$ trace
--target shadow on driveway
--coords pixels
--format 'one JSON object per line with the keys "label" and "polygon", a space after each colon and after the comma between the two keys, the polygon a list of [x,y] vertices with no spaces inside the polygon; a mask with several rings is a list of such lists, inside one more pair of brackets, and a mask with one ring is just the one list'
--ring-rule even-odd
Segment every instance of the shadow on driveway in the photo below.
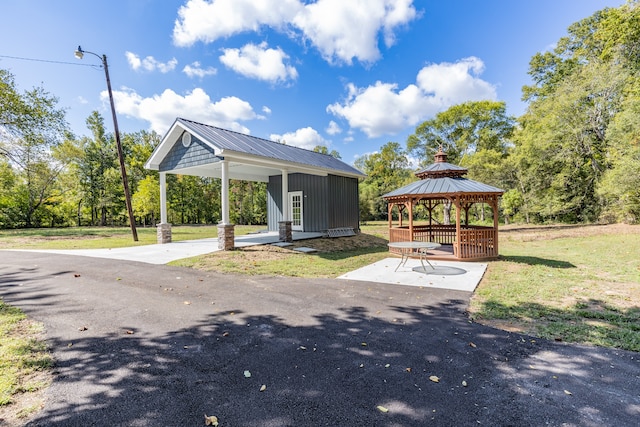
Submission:
{"label": "shadow on driveway", "polygon": [[470,323],[465,314],[469,293],[393,286],[362,282],[217,275],[163,266],[145,266],[108,260],[65,268],[81,276],[55,274],[60,265],[76,262],[71,256],[48,261],[40,257],[36,271],[21,271],[18,258],[1,261],[2,271],[10,275],[0,281],[0,293],[8,303],[19,306],[48,327],[49,341],[57,361],[55,381],[50,390],[46,407],[28,426],[106,425],[139,426],[204,426],[204,414],[218,416],[221,426],[313,426],[534,425],[633,425],[640,415],[638,354],[551,343]]}

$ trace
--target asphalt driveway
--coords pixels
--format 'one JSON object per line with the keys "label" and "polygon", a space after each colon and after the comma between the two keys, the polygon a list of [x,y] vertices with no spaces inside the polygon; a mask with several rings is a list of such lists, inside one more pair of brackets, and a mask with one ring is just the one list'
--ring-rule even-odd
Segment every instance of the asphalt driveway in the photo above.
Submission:
{"label": "asphalt driveway", "polygon": [[22,308],[29,316],[44,323],[56,363],[56,378],[48,393],[45,408],[29,426],[203,426],[205,414],[218,416],[221,426],[542,426],[636,426],[640,417],[640,354],[561,344],[500,331],[469,322],[464,312],[471,294],[467,292],[341,280],[320,280],[222,275],[172,267],[106,259],[37,253],[2,251],[0,262],[0,295],[8,303]]}

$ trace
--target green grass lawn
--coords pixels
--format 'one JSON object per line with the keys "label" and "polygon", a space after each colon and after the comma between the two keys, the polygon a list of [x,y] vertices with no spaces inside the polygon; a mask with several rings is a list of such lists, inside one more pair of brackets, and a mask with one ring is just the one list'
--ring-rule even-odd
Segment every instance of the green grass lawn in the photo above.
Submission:
{"label": "green grass lawn", "polygon": [[516,231],[501,234],[500,261],[490,262],[487,272],[471,301],[470,312],[474,320],[548,339],[640,351],[640,226],[592,226],[572,229],[565,228],[545,229],[529,234]]}
{"label": "green grass lawn", "polygon": [[[138,242],[134,242],[129,227],[70,227],[68,228],[49,228],[6,230],[0,230],[0,248],[5,249],[101,249],[148,245],[157,243],[156,227],[137,228]],[[213,225],[206,226],[172,226],[172,241],[190,240],[217,237],[217,226]],[[264,226],[236,226],[235,233],[241,235],[267,228]]]}

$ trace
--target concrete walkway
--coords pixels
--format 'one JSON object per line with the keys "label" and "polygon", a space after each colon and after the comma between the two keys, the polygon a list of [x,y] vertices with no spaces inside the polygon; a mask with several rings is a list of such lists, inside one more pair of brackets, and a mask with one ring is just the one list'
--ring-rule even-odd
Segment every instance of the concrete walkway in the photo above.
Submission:
{"label": "concrete walkway", "polygon": [[[218,251],[218,238],[213,238],[181,241],[165,244],[156,244],[121,248],[105,249],[59,250],[24,250],[32,252],[61,254],[121,260],[142,262],[157,265],[166,264],[172,261],[206,254]],[[275,243],[279,241],[279,232],[267,232],[235,236],[235,247],[242,247]],[[322,233],[292,232],[293,240],[311,239],[321,237]]]}
{"label": "concrete walkway", "polygon": [[[421,270],[420,260],[410,259],[395,271],[400,259],[391,257],[342,275],[339,279],[363,281],[390,284],[473,292],[483,277],[487,264],[466,262],[432,261],[433,269],[428,266],[425,270]],[[173,261],[219,251],[217,238],[173,242],[168,244],[156,244],[121,248],[72,250],[22,250],[31,252],[59,254],[140,262],[157,265],[166,264]],[[242,247],[278,243],[279,239],[279,232],[264,232],[252,234],[236,236],[235,241],[236,247]],[[305,240],[322,237],[322,233],[300,232],[292,232],[292,240]],[[309,246],[313,248],[313,241],[309,240]]]}

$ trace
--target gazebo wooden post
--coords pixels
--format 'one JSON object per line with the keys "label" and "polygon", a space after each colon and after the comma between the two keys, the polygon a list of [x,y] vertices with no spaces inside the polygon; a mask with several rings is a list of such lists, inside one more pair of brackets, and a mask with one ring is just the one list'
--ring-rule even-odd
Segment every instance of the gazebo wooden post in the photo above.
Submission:
{"label": "gazebo wooden post", "polygon": [[408,212],[409,218],[409,234],[410,236],[409,241],[414,241],[413,230],[413,201],[411,198],[409,201],[409,208]]}
{"label": "gazebo wooden post", "polygon": [[462,246],[461,237],[461,221],[460,196],[456,195],[454,200],[454,204],[456,208],[456,240],[455,240],[457,248],[454,252],[458,258],[461,258],[461,250]]}
{"label": "gazebo wooden post", "polygon": [[494,222],[494,243],[493,241],[495,255],[497,256],[499,254],[498,249],[499,249],[498,240],[499,214],[498,216],[498,199],[496,196],[492,196],[491,205]]}

